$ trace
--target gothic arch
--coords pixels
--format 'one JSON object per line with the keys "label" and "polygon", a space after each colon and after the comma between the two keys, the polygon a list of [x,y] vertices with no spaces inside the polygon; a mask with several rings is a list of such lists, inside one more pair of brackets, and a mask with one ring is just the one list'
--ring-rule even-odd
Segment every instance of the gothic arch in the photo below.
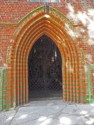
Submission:
{"label": "gothic arch", "polygon": [[55,43],[59,49],[61,56],[63,60],[63,66],[62,64],[63,74],[63,100],[65,101],[81,103],[85,103],[86,101],[86,96],[85,98],[86,92],[86,88],[84,79],[83,81],[81,80],[83,76],[80,75],[81,70],[82,72],[82,67],[80,55],[80,51],[76,44],[71,37],[67,32],[67,30],[65,28],[65,24],[69,25],[69,27],[73,29],[73,26],[69,20],[62,14],[53,8],[47,6],[47,7],[44,6],[37,9],[32,12],[19,22],[17,32],[16,32],[14,45],[12,50],[11,59],[11,84],[12,88],[11,93],[11,98],[12,102],[10,103],[14,106],[18,106],[16,105],[27,103],[28,101],[28,65],[27,67],[28,63],[27,64],[29,53],[34,43],[44,34],[50,37]]}

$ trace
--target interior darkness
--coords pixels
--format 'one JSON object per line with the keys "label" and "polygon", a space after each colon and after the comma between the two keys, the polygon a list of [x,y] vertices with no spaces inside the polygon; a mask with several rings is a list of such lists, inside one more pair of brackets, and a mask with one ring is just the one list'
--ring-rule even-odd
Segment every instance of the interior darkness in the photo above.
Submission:
{"label": "interior darkness", "polygon": [[60,53],[57,47],[53,41],[48,37],[45,35],[44,35],[39,39],[38,39],[36,43],[33,46],[29,55],[28,62],[28,73],[29,79],[28,77],[29,89],[29,100],[48,98],[58,97],[62,97],[62,62]]}

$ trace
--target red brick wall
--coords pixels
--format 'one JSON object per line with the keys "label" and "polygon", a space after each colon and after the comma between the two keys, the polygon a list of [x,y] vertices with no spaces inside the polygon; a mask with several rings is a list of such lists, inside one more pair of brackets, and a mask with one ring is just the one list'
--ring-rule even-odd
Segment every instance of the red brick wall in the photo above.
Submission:
{"label": "red brick wall", "polygon": [[[15,31],[17,26],[12,26],[14,25],[10,26],[12,25],[10,24],[17,23],[23,18],[30,12],[35,8],[37,8],[39,6],[43,5],[43,3],[35,3],[27,2],[27,0],[0,0],[0,28],[0,48],[1,48],[0,50],[4,52],[2,55],[2,52],[1,52],[3,63],[6,63],[5,59],[6,57],[7,46],[13,44],[9,42],[13,37],[15,35]],[[61,4],[52,4],[54,3],[50,4],[50,5],[55,8],[62,12],[65,15],[67,15],[69,11],[67,7],[66,8],[67,4],[64,0],[63,0]],[[79,11],[83,12],[83,7],[80,3],[82,2],[80,0],[75,2],[75,0],[70,0],[71,5],[74,7],[75,12],[76,14],[78,10]],[[84,4],[84,9],[86,6],[86,10],[84,11],[87,11],[88,7],[93,7],[92,0],[91,2],[90,0],[85,3]],[[2,62],[1,60],[0,64],[0,65],[4,65],[1,62]],[[93,49],[91,50],[91,46],[89,50],[90,51],[92,51]],[[85,47],[86,49],[86,44]],[[83,44],[82,46],[84,46]],[[93,56],[94,58],[94,55]]]}
{"label": "red brick wall", "polygon": [[[18,0],[1,0],[0,3],[1,1],[0,8],[0,48],[1,48],[0,50],[4,52],[2,55],[2,52],[1,52],[3,63],[7,63],[5,61],[6,56],[7,46],[13,44],[9,42],[13,37],[15,35],[15,31],[17,27],[18,26],[14,26],[12,25],[11,27],[11,24],[17,23],[23,18],[30,12],[35,8],[37,8],[39,6],[43,5],[43,3],[36,3],[26,2],[26,0],[16,1]],[[70,12],[69,11],[67,7],[66,8],[67,4],[64,0],[62,2],[62,4],[49,4],[53,7],[57,9],[63,13],[65,15],[66,15]],[[82,2],[75,2],[72,0],[71,0],[71,4],[74,8],[75,13],[79,12],[79,11],[83,12],[83,6],[79,4]],[[86,2],[84,6],[86,6],[86,10],[84,11],[87,11],[89,6],[89,8],[91,7],[93,8],[92,0],[91,2],[90,0]],[[93,50],[93,46],[92,45],[92,49],[90,45],[90,49],[89,49],[89,45],[88,47],[85,43],[85,45],[79,45],[82,46],[86,51],[86,47],[88,51],[89,50],[89,53]],[[86,30],[88,29],[86,29],[87,27],[83,28]],[[1,63],[0,63],[1,66],[3,64]],[[81,44],[83,44],[82,42]],[[93,56],[94,58],[94,55]]]}
{"label": "red brick wall", "polygon": [[[87,70],[89,65],[89,68],[91,65],[91,71],[93,70],[94,54],[94,39],[93,35],[94,31],[92,30],[94,18],[93,16],[94,14],[93,10],[94,4],[91,0],[84,2],[80,0],[79,1],[73,0],[68,1],[62,0],[62,2],[57,4],[58,3],[49,3],[49,5],[57,10],[67,17],[74,27],[74,28],[71,32],[68,28],[67,31],[67,32],[71,37],[75,44],[79,50],[80,54],[79,58],[81,58],[79,61],[79,62],[84,64],[80,65],[79,65],[78,69],[80,69],[79,74],[81,73],[83,74],[79,75],[79,80],[83,75],[83,81],[84,85],[89,82],[86,79],[85,74],[87,74]],[[12,51],[12,47],[16,46],[16,40],[15,42],[17,32],[18,32],[20,25],[20,23],[22,19],[24,20],[26,16],[36,8],[44,5],[44,3],[35,3],[27,2],[27,0],[0,0],[0,67],[5,67],[12,68],[12,62],[10,61],[13,56],[11,52]],[[9,76],[8,74],[8,84],[12,81],[11,72]],[[85,103],[86,101],[84,97],[83,101],[78,101]],[[89,102],[91,101],[90,97],[88,100],[87,98],[87,102]],[[6,103],[10,103],[9,99]],[[66,26],[67,29],[66,23],[63,25]],[[84,87],[81,85],[80,83],[80,87]],[[21,34],[18,34],[18,38],[20,35]],[[87,92],[87,97],[89,96]],[[86,68],[86,69],[84,68],[85,66]],[[11,93],[12,92],[8,93],[11,94]],[[85,94],[84,92],[83,96]],[[11,83],[10,86],[11,88]]]}

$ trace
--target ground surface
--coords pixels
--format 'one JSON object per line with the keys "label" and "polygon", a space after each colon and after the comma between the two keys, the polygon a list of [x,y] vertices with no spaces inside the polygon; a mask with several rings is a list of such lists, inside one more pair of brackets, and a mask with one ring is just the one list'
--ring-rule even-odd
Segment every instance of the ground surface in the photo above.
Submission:
{"label": "ground surface", "polygon": [[63,100],[59,99],[57,99],[53,100],[33,101],[27,104],[20,107],[17,107],[14,111],[14,109],[9,110],[11,111],[4,112],[0,112],[0,125],[94,125],[94,104],[80,104],[64,103]]}

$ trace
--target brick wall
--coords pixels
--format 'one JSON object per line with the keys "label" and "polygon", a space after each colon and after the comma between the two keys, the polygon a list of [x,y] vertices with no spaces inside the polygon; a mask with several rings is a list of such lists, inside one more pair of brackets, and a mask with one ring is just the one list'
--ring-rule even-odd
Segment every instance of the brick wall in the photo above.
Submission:
{"label": "brick wall", "polygon": [[[80,84],[79,91],[81,88],[80,89],[81,85],[83,87],[80,82],[81,82],[82,79],[86,90],[80,94],[84,93],[84,97],[82,100],[78,99],[79,100],[78,102],[84,103],[88,102],[92,102],[93,98],[94,99],[92,92],[93,90],[87,88],[91,86],[91,88],[94,81],[91,76],[92,76],[92,71],[94,67],[93,65],[94,59],[94,29],[93,31],[94,27],[94,11],[93,6],[94,8],[94,2],[91,0],[85,0],[84,2],[80,0],[79,1],[71,0],[62,0],[61,3],[49,3],[49,7],[50,6],[61,13],[63,13],[61,15],[66,16],[62,18],[64,18],[64,21],[66,17],[72,24],[74,28],[71,31],[70,29],[66,22],[67,21],[63,22],[66,30],[66,32],[71,38],[74,42],[78,49],[78,57],[80,54],[79,60],[79,64],[81,64],[77,67],[80,72],[79,78],[79,80],[81,76],[81,80],[79,82]],[[28,27],[30,24],[27,20],[27,24],[26,24],[25,23],[28,18],[28,15],[32,14],[32,11],[37,8],[41,6],[44,6],[44,3],[35,3],[27,2],[27,0],[0,0],[0,67],[4,67],[8,69],[11,69],[13,65],[11,59],[14,55],[12,55],[13,47],[15,46],[16,48],[17,41],[17,37],[20,38],[19,36],[21,35],[23,31],[21,31],[20,26],[21,28],[21,24],[23,24],[23,30],[27,28],[24,27],[27,25]],[[14,93],[16,93],[11,91],[12,83],[12,74],[10,70],[8,70],[7,79],[8,79],[6,84],[10,86],[10,90],[6,90],[7,92],[6,96],[7,95],[9,94],[9,96]],[[8,99],[7,102],[6,107],[10,107],[13,106],[12,96],[9,101]],[[75,101],[72,99],[66,99],[66,97],[65,96],[65,100],[70,101]],[[89,77],[88,79],[86,78],[88,75]],[[58,12],[57,15],[55,16],[58,16]],[[16,33],[20,32],[19,33],[19,34]],[[33,19],[32,22],[34,21]],[[14,75],[16,78],[15,74]],[[15,79],[14,77],[13,80]],[[71,80],[70,83],[72,82]],[[83,76],[83,80],[82,78]]]}

